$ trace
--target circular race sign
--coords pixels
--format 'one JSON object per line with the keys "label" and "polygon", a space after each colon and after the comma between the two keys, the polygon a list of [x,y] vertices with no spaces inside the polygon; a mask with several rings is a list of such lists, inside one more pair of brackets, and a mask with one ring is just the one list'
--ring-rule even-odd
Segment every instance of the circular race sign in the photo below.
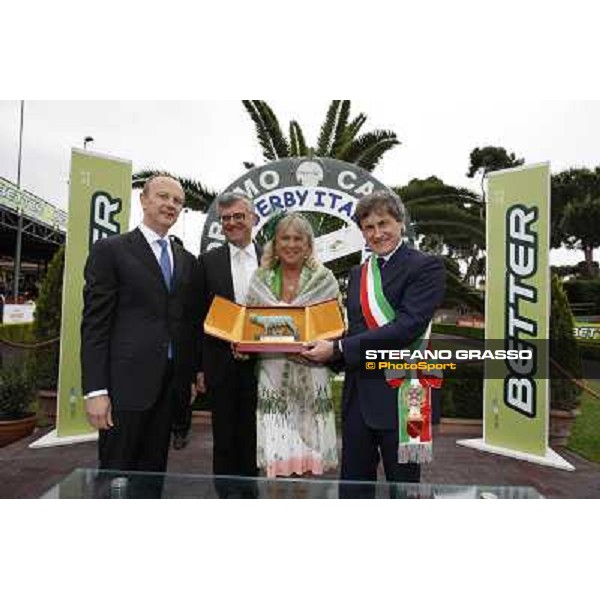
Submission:
{"label": "circular race sign", "polygon": [[[287,158],[257,167],[245,173],[224,190],[221,195],[232,192],[242,193],[253,201],[258,220],[252,234],[256,236],[274,214],[281,210],[325,213],[341,219],[346,225],[336,231],[320,236],[320,232],[315,231],[315,252],[320,261],[324,263],[364,249],[363,237],[353,219],[356,204],[361,197],[378,190],[390,190],[367,171],[353,164],[329,158]],[[210,206],[202,234],[200,250],[203,253],[226,243],[217,214],[217,198]]]}

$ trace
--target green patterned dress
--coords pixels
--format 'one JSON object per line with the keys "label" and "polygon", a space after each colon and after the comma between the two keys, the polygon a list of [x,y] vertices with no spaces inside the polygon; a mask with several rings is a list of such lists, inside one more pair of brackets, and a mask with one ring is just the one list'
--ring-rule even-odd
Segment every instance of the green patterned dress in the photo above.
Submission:
{"label": "green patterned dress", "polygon": [[[262,354],[258,362],[257,447],[257,465],[266,472],[267,477],[298,475],[309,473],[320,475],[337,467],[338,462],[334,410],[331,391],[331,372],[327,367],[300,364],[280,354]],[[303,306],[339,297],[339,290],[337,282],[331,271],[319,265],[314,268],[303,267],[300,278],[298,295],[290,306]],[[254,274],[250,283],[246,305],[251,306],[272,306],[281,305],[281,275],[280,268],[270,269],[259,268]]]}

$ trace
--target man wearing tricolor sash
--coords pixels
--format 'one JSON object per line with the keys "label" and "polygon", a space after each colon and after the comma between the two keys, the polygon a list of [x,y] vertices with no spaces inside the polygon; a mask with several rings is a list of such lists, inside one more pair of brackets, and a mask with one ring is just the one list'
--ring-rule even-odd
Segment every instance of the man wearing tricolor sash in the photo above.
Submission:
{"label": "man wearing tricolor sash", "polygon": [[378,191],[362,198],[357,204],[355,218],[373,255],[366,262],[350,270],[347,296],[348,334],[338,341],[316,341],[303,354],[306,358],[320,362],[342,359],[346,373],[343,392],[342,416],[343,442],[341,476],[344,480],[375,481],[380,459],[383,463],[387,480],[394,482],[420,482],[420,464],[431,459],[430,387],[438,385],[416,371],[377,371],[368,377],[361,371],[362,357],[361,345],[396,342],[399,348],[421,349],[427,345],[433,313],[443,302],[445,287],[445,269],[441,259],[410,248],[403,239],[405,211],[400,199],[389,191]]}

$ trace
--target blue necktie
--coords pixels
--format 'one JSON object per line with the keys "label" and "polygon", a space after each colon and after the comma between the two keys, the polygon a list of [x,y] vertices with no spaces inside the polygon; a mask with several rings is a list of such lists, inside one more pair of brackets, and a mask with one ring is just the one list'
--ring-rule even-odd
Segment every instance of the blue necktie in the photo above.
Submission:
{"label": "blue necktie", "polygon": [[[161,252],[159,261],[164,280],[168,290],[171,291],[172,277],[172,270],[167,248],[168,241],[164,239],[159,239],[158,242],[161,248]],[[172,357],[172,345],[169,341],[168,352],[168,358],[171,359]]]}
{"label": "blue necktie", "polygon": [[380,270],[385,266],[386,262],[385,258],[384,258],[380,256],[377,259],[378,265]]}
{"label": "blue necktie", "polygon": [[168,290],[171,291],[172,275],[172,270],[167,248],[168,241],[164,239],[159,239],[158,242],[161,248],[161,252],[159,261],[162,273]]}

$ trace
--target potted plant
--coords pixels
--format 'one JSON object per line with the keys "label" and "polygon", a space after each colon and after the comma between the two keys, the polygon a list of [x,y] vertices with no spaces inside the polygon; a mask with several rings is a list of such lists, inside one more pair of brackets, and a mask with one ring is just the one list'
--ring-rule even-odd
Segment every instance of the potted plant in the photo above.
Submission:
{"label": "potted plant", "polygon": [[6,366],[0,372],[0,448],[32,433],[35,427],[37,416],[31,409],[32,402],[34,398],[34,385],[23,368],[17,368]]}
{"label": "potted plant", "polygon": [[581,390],[565,373],[571,375],[576,379],[580,379],[583,373],[579,347],[574,336],[574,318],[565,292],[557,275],[553,273],[551,287],[550,344],[550,413],[549,442],[551,446],[565,446],[568,440],[572,426],[579,413],[580,398]]}
{"label": "potted plant", "polygon": [[[62,300],[62,289],[64,266],[64,246],[58,249],[49,265],[47,273],[42,283],[39,296],[36,305],[33,328],[33,333],[36,341],[41,342],[56,338],[60,335]],[[38,397],[38,409],[42,419],[55,423],[57,408],[57,390],[59,363],[59,342],[37,349],[32,356],[31,370]]]}

